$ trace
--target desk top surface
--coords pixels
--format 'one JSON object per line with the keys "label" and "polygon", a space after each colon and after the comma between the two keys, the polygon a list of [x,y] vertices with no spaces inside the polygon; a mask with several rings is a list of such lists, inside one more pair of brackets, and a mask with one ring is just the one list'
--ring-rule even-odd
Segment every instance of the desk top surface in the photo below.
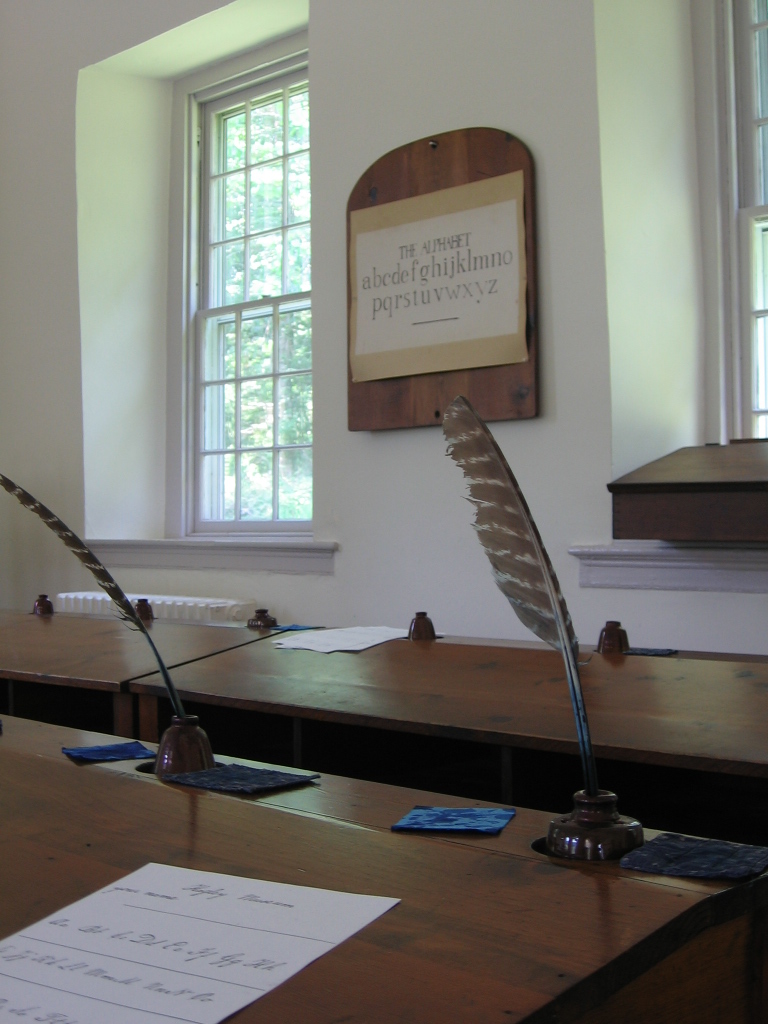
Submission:
{"label": "desk top surface", "polygon": [[[145,638],[117,617],[100,617],[59,613],[47,618],[19,612],[0,611],[0,678],[117,691],[129,680],[157,671],[157,664]],[[198,659],[239,645],[251,643],[269,633],[241,628],[182,622],[155,621],[150,628],[152,637],[168,667],[174,667],[186,661]]]}
{"label": "desk top surface", "polygon": [[[269,640],[181,666],[172,674],[182,699],[317,719],[569,753],[577,753],[574,721],[561,657],[557,652],[532,648],[443,642],[423,643],[395,640],[359,653],[320,654],[306,651],[277,649]],[[587,653],[581,676],[595,751],[598,756],[672,766],[768,777],[768,665],[754,662],[646,657],[607,657]],[[129,685],[132,693],[160,695],[163,689],[158,677],[148,676]]]}
{"label": "desk top surface", "polygon": [[145,779],[126,767],[76,766],[59,755],[60,745],[102,741],[105,737],[6,718],[0,745],[3,885],[0,934],[7,935],[151,861],[285,882],[400,897],[400,905],[232,1019],[244,1022],[356,1020],[539,1021],[596,1005],[709,926],[747,912],[765,899],[766,877],[742,885],[655,878],[622,870],[616,865],[569,865],[532,853],[529,843],[541,834],[548,815],[521,810],[499,839],[452,840],[393,834],[388,829],[394,805],[435,802],[434,795],[324,776],[317,787],[257,800],[198,792]]}

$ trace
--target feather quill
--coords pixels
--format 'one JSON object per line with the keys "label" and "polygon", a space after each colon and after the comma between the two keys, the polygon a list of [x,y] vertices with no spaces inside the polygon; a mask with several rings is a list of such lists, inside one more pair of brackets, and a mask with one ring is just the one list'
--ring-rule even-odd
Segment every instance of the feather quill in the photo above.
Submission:
{"label": "feather quill", "polygon": [[8,478],[0,474],[0,485],[26,508],[34,513],[62,540],[65,545],[85,566],[91,573],[100,587],[105,591],[118,608],[122,619],[136,628],[144,635],[154,655],[173,707],[173,713],[178,717],[185,717],[184,708],[166,667],[149,633],[128,598],[108,571],[87,545],[60,519],[49,509],[28,492]]}
{"label": "feather quill", "polygon": [[578,641],[554,570],[521,490],[493,436],[467,400],[460,395],[446,409],[443,425],[449,456],[460,466],[468,482],[469,500],[475,507],[474,527],[490,562],[495,580],[522,622],[541,639],[561,652],[564,660],[576,725],[586,792],[593,797],[598,791],[596,768],[578,669]]}

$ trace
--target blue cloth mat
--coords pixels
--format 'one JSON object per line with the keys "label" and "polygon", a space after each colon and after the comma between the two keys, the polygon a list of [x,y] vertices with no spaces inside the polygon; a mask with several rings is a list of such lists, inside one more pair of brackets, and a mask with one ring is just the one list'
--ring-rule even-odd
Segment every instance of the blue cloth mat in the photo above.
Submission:
{"label": "blue cloth mat", "polygon": [[320,777],[319,774],[300,774],[272,769],[264,769],[238,764],[216,766],[212,769],[165,776],[162,781],[222,792],[231,792],[251,794],[281,788],[291,788],[306,785],[311,781]]}
{"label": "blue cloth mat", "polygon": [[679,653],[676,649],[658,648],[649,648],[631,647],[623,653],[627,655],[662,657],[670,657]]}
{"label": "blue cloth mat", "polygon": [[623,857],[620,862],[622,867],[659,875],[713,879],[742,879],[762,873],[768,866],[768,848],[721,841],[696,838],[678,834],[664,833]]}
{"label": "blue cloth mat", "polygon": [[98,746],[78,747],[70,748],[62,747],[62,752],[73,760],[87,762],[105,762],[151,758],[156,756],[154,751],[150,750],[137,741]]}
{"label": "blue cloth mat", "polygon": [[499,834],[517,812],[513,809],[495,808],[459,808],[418,805],[391,827],[392,831],[424,831],[461,832]]}

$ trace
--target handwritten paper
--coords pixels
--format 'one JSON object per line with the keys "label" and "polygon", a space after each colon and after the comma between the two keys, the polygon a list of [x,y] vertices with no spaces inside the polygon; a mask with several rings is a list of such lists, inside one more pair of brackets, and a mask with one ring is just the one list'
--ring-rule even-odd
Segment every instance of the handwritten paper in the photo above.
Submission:
{"label": "handwritten paper", "polygon": [[281,648],[310,650],[322,653],[361,651],[393,639],[407,638],[409,630],[390,627],[381,626],[379,627],[352,627],[322,630],[285,637],[281,635],[273,641],[274,645]]}
{"label": "handwritten paper", "polygon": [[145,1024],[149,1021],[216,1024],[277,986],[393,907],[398,899],[346,893],[151,864],[0,942],[0,1022],[24,1017],[53,1024]]}

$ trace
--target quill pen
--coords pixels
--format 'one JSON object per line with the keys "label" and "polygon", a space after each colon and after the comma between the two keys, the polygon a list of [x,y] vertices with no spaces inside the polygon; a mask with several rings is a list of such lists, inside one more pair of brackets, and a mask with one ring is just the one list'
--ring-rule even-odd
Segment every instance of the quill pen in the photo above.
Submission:
{"label": "quill pen", "polygon": [[460,466],[468,482],[469,500],[475,507],[474,527],[491,564],[495,580],[522,622],[542,640],[561,652],[564,662],[575,719],[586,792],[590,796],[596,796],[598,791],[596,768],[578,669],[578,641],[555,573],[521,490],[493,436],[467,400],[460,395],[446,409],[443,426],[450,457]]}
{"label": "quill pen", "polygon": [[0,473],[0,485],[26,508],[33,512],[53,531],[92,574],[101,588],[106,592],[119,609],[121,618],[143,633],[153,653],[158,665],[172,705],[174,715],[181,718],[186,716],[179,696],[162,659],[148,631],[127,597],[114,579],[97,557],[79,537],[70,530],[62,520],[25,490]]}

